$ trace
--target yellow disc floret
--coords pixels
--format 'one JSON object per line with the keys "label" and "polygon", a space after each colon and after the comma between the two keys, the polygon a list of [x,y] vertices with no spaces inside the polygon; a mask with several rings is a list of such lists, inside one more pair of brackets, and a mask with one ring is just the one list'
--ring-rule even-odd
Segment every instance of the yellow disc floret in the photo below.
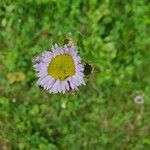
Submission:
{"label": "yellow disc floret", "polygon": [[51,62],[49,63],[48,70],[48,74],[54,78],[55,79],[63,80],[70,76],[73,76],[75,73],[75,66],[72,56],[68,54],[62,54],[60,55],[55,56],[57,57],[52,58]]}

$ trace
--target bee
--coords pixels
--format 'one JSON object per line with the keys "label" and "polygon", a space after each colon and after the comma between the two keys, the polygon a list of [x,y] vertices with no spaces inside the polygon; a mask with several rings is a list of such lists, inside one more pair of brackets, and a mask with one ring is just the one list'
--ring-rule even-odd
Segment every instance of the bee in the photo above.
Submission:
{"label": "bee", "polygon": [[77,44],[76,43],[73,39],[72,36],[72,34],[71,33],[68,33],[68,36],[67,34],[64,40],[64,43],[68,46],[66,47],[70,47]]}
{"label": "bee", "polygon": [[90,77],[90,76],[94,71],[94,70],[91,64],[87,62],[84,62],[84,74],[86,77]]}

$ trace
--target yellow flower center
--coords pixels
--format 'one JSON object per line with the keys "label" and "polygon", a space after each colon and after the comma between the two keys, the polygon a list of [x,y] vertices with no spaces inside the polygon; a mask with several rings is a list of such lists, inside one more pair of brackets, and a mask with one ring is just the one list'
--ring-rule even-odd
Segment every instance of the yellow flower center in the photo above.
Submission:
{"label": "yellow flower center", "polygon": [[75,66],[72,56],[68,54],[62,54],[57,56],[53,58],[52,59],[50,63],[49,62],[48,70],[48,74],[54,78],[54,79],[58,79],[63,80],[70,76],[73,76],[75,73]]}

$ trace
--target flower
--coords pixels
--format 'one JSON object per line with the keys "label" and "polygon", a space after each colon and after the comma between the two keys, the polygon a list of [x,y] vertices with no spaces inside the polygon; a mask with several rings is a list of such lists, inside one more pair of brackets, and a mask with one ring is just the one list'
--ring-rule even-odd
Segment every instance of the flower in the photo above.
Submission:
{"label": "flower", "polygon": [[70,46],[65,45],[64,47],[59,47],[56,43],[53,47],[52,45],[51,51],[47,51],[43,53],[42,54],[42,55],[36,57],[34,61],[35,62],[34,67],[36,72],[37,70],[37,74],[39,78],[37,82],[38,85],[42,87],[50,93],[64,93],[67,91],[73,90],[78,90],[78,87],[83,84],[84,85],[85,85],[84,76],[84,72],[83,74],[84,68],[84,67],[82,63],[81,64],[81,59],[79,55],[78,54],[77,47],[73,45],[69,47]]}
{"label": "flower", "polygon": [[144,102],[144,97],[142,95],[138,95],[134,97],[134,102],[137,104],[143,104]]}

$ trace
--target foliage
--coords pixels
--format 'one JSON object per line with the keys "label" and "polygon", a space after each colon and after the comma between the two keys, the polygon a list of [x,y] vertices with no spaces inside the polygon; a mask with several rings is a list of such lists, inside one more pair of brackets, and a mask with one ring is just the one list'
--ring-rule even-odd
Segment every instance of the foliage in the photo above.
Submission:
{"label": "foliage", "polygon": [[[61,0],[2,0],[0,3],[0,67],[1,74],[0,81],[0,149],[5,149],[52,150],[65,149],[76,150],[82,149],[89,150],[110,149],[115,150],[119,149],[136,150],[145,150],[150,149],[150,140],[149,133],[150,129],[149,122],[150,88],[150,55],[149,51],[150,45],[150,33],[149,29],[150,23],[150,4],[148,0],[70,0],[63,1]],[[37,79],[32,67],[32,58],[40,53],[45,49],[49,49],[53,43],[63,43],[66,34],[71,32],[75,41],[77,42],[81,56],[84,60],[89,62],[93,66],[94,71],[86,81],[86,86],[80,88],[79,92],[75,94],[65,94],[51,95],[38,88],[35,83]],[[136,95],[142,95],[144,98],[144,104],[136,104],[133,100]]]}

